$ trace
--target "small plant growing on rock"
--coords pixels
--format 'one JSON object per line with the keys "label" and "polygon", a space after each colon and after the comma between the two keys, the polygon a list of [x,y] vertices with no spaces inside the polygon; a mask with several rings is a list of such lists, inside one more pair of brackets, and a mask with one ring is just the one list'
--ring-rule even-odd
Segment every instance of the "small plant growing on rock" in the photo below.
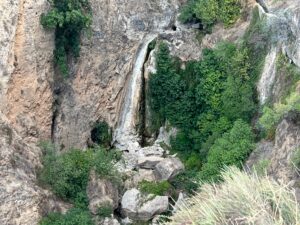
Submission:
{"label": "small plant growing on rock", "polygon": [[66,214],[52,213],[51,212],[48,216],[43,218],[39,223],[39,225],[94,225],[94,223],[90,214],[88,211],[78,208],[72,208],[74,209],[70,209]]}
{"label": "small plant growing on rock", "polygon": [[109,217],[113,214],[113,210],[114,211],[112,206],[110,202],[109,202],[102,204],[98,209],[98,216],[105,218],[105,217]]}
{"label": "small plant growing on rock", "polygon": [[152,194],[160,196],[165,195],[170,195],[170,192],[171,194],[173,188],[171,184],[167,181],[156,182],[152,182],[143,180],[143,181],[139,183],[139,188],[143,193]]}
{"label": "small plant growing on rock", "polygon": [[298,169],[300,168],[300,148],[297,148],[294,152],[292,156],[291,161],[292,165]]}
{"label": "small plant growing on rock", "polygon": [[269,160],[263,159],[265,160],[261,160],[257,162],[254,166],[254,168],[257,174],[260,175],[265,175],[267,172],[267,170],[271,162],[269,161],[271,160]]}

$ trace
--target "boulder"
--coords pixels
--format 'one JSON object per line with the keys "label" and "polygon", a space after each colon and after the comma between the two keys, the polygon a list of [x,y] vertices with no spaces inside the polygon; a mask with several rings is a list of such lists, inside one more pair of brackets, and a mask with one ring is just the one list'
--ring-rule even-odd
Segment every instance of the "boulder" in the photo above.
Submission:
{"label": "boulder", "polygon": [[119,221],[114,218],[107,218],[109,217],[105,218],[102,224],[105,225],[120,225],[120,223],[118,222]]}
{"label": "boulder", "polygon": [[156,215],[160,214],[167,211],[168,209],[169,204],[168,197],[166,196],[143,195],[142,195],[140,191],[136,189],[132,189],[127,191],[126,191],[122,199],[121,203],[122,209],[122,213],[127,217],[133,220],[147,221],[151,219]]}
{"label": "boulder", "polygon": [[149,156],[147,157],[140,157],[138,160],[138,166],[141,168],[150,169],[154,169],[157,164],[163,160],[163,158],[158,156]]}
{"label": "boulder", "polygon": [[148,146],[140,149],[139,152],[140,155],[147,156],[163,156],[165,151],[164,150],[161,146],[157,144],[157,145]]}
{"label": "boulder", "polygon": [[138,219],[144,221],[146,221],[152,218],[156,215],[158,215],[162,213],[167,211],[168,209],[169,204],[168,200],[168,196],[157,196],[151,200],[148,201],[141,206],[142,207],[138,209]]}
{"label": "boulder", "polygon": [[178,174],[183,170],[184,170],[184,166],[181,161],[177,158],[167,158],[165,159],[156,165],[155,170],[155,172],[157,176],[160,180],[168,180],[174,177]]}
{"label": "boulder", "polygon": [[140,191],[134,188],[130,190],[128,190],[126,191],[123,196],[121,201],[122,213],[126,216],[130,218],[137,218],[138,212],[138,208],[140,203],[141,195]]}
{"label": "boulder", "polygon": [[125,181],[125,187],[126,189],[130,189],[134,187],[138,186],[139,183],[144,180],[147,181],[156,181],[157,179],[153,170],[145,169],[140,169],[137,171],[132,171],[133,173],[129,175],[130,178]]}
{"label": "boulder", "polygon": [[90,210],[92,214],[97,214],[98,212],[99,207],[104,206],[110,205],[115,209],[118,207],[119,195],[117,187],[109,181],[108,180],[99,178],[96,174],[95,171],[91,171],[89,182],[87,188],[87,193],[89,201],[89,210]]}

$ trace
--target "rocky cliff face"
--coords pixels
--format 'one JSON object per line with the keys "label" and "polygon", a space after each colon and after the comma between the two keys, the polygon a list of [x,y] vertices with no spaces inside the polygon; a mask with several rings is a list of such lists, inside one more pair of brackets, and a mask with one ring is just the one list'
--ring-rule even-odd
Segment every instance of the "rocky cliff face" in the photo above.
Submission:
{"label": "rocky cliff face", "polygon": [[[184,32],[180,30],[176,31],[174,24],[177,11],[181,3],[177,0],[129,1],[116,0],[112,1],[90,0],[93,11],[93,22],[91,33],[83,35],[82,42],[81,56],[77,62],[70,62],[71,70],[70,76],[67,80],[63,81],[57,77],[53,65],[54,36],[52,31],[44,30],[40,23],[40,15],[49,9],[49,3],[45,0],[41,1],[23,0],[12,1],[6,0],[0,2],[0,58],[0,71],[1,159],[1,185],[3,189],[0,196],[1,206],[0,220],[2,224],[36,224],[44,211],[52,211],[56,208],[60,211],[68,207],[61,207],[59,203],[52,198],[51,194],[39,188],[36,184],[36,168],[40,166],[40,149],[35,145],[39,140],[51,139],[62,149],[73,147],[83,148],[87,146],[93,124],[97,121],[104,120],[112,127],[116,127],[123,111],[125,97],[130,89],[130,80],[135,70],[142,70],[134,67],[137,61],[141,60],[140,65],[144,65],[145,53],[139,56],[141,46],[147,46],[144,39],[149,35],[157,37],[164,33],[173,47],[178,51],[182,48],[192,49],[188,54],[184,53],[182,57],[187,59],[200,56],[196,42],[192,41],[193,33],[189,31]],[[137,118],[133,117],[133,123],[137,124]]]}
{"label": "rocky cliff face", "polygon": [[[57,77],[53,63],[54,36],[52,31],[44,30],[40,24],[40,15],[50,9],[47,0],[1,0],[0,5],[0,156],[1,191],[0,196],[0,224],[35,225],[43,213],[54,210],[65,211],[69,206],[58,201],[49,193],[36,185],[36,170],[40,165],[41,150],[35,145],[39,140],[52,139],[61,150],[72,147],[85,148],[90,138],[90,134],[93,124],[97,121],[105,120],[111,126],[117,130],[115,140],[125,150],[140,148],[137,130],[140,121],[139,114],[142,84],[141,80],[148,77],[149,71],[153,71],[154,53],[148,52],[148,44],[156,37],[167,41],[173,54],[185,61],[199,58],[203,47],[212,47],[221,40],[235,41],[241,37],[249,24],[249,19],[241,20],[232,28],[226,29],[216,25],[212,34],[205,37],[201,45],[196,41],[193,31],[175,22],[178,9],[184,1],[176,0],[90,0],[93,11],[93,22],[91,33],[83,35],[81,54],[77,62],[70,62],[71,70],[70,77],[64,81]],[[275,58],[279,52],[285,53],[294,64],[300,66],[299,22],[300,13],[296,0],[266,2],[267,8],[260,7],[260,16],[266,17],[275,34],[276,39],[266,61],[264,72],[259,85],[260,97],[262,103],[274,92],[273,85],[276,81]],[[290,157],[290,152],[299,144],[297,123],[287,119],[278,127],[275,148],[269,148],[269,155],[274,162],[271,167],[274,174],[281,161]],[[155,179],[153,174],[141,166],[134,179],[148,178]],[[135,165],[139,163],[137,159],[153,163],[151,158],[135,158]],[[253,7],[254,1],[246,1],[249,12]],[[149,149],[142,149],[144,157]],[[289,176],[287,171],[282,177]],[[158,146],[153,147],[156,152]]]}
{"label": "rocky cliff face", "polygon": [[[265,59],[265,63],[262,74],[258,83],[259,98],[261,105],[268,103],[277,103],[281,101],[284,92],[293,85],[291,78],[288,78],[288,72],[281,68],[277,62],[279,55],[283,55],[288,58],[288,63],[299,69],[300,65],[299,57],[300,49],[300,9],[297,1],[290,0],[288,1],[259,1],[260,18],[265,22],[265,28],[269,31],[270,50]],[[264,160],[268,161],[267,173],[277,180],[285,182],[290,182],[297,191],[297,196],[299,200],[299,186],[297,181],[299,176],[291,160],[294,153],[299,147],[299,114],[294,112],[289,112],[281,121],[278,125],[275,132],[273,141],[262,140],[257,146],[256,150],[252,153],[247,163],[250,167]],[[299,93],[298,86],[295,91]]]}

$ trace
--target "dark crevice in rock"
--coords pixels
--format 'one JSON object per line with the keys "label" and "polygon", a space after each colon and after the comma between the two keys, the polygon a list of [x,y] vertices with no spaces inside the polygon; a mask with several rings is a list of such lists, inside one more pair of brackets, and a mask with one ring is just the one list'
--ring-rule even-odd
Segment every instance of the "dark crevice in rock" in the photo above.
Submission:
{"label": "dark crevice in rock", "polygon": [[147,121],[146,114],[146,105],[147,91],[145,75],[146,64],[148,61],[150,57],[151,52],[154,50],[155,46],[156,40],[153,40],[148,46],[148,47],[145,59],[143,66],[142,73],[142,84],[141,93],[140,112],[140,123],[139,132],[141,139],[140,143],[141,147],[143,147],[147,146],[147,142],[146,139],[148,138],[145,131],[146,131],[146,119]]}
{"label": "dark crevice in rock", "polygon": [[264,0],[256,0],[257,3],[264,9],[265,13],[269,13],[269,10]]}
{"label": "dark crevice in rock", "polygon": [[63,94],[64,86],[64,82],[58,79],[55,79],[54,83],[51,85],[53,85],[52,89],[53,95],[54,100],[52,106],[53,110],[51,128],[51,140],[54,144],[55,142],[55,134],[57,127],[57,119],[61,105],[61,101]]}

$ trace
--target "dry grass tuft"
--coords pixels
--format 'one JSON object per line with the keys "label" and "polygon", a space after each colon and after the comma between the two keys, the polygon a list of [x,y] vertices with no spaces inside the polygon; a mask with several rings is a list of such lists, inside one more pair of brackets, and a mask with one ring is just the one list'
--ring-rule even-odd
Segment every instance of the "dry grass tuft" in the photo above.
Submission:
{"label": "dry grass tuft", "polygon": [[284,184],[280,184],[267,177],[260,177],[255,174],[250,175],[234,167],[226,169],[222,174],[224,182],[218,185],[205,184],[201,187],[201,191],[181,205],[179,210],[170,218],[171,222],[163,223],[166,225],[300,225],[300,220],[299,207],[297,203],[294,190],[290,189],[288,185]]}

